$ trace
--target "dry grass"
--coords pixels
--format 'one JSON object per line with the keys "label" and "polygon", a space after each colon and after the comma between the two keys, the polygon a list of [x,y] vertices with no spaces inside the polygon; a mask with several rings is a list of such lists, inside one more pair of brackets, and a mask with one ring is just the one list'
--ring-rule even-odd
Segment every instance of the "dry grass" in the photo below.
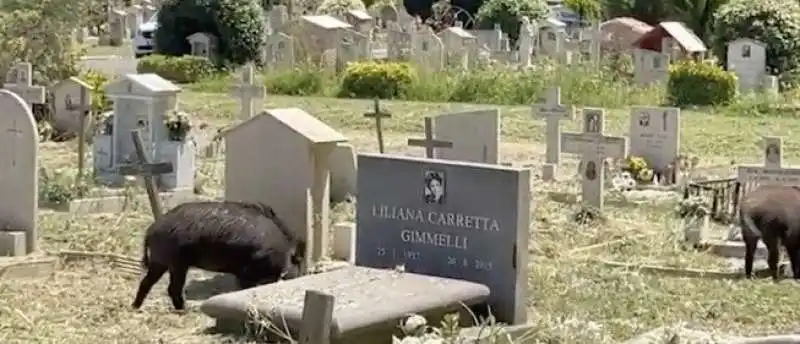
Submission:
{"label": "dry grass", "polygon": [[[672,204],[608,206],[605,225],[580,226],[568,220],[575,206],[550,201],[548,192],[578,192],[575,159],[566,157],[557,183],[534,181],[529,276],[531,317],[539,323],[537,337],[566,343],[617,342],[653,327],[686,320],[708,329],[747,335],[792,330],[800,313],[800,301],[793,283],[785,282],[696,279],[658,276],[611,268],[584,258],[588,255],[602,259],[695,268],[720,269],[724,262],[703,253],[686,252],[675,244]],[[221,343],[227,339],[204,332],[210,322],[195,310],[181,316],[171,312],[163,286],[155,288],[142,313],[129,308],[138,280],[112,270],[107,262],[98,260],[62,266],[54,278],[45,282],[0,281],[0,342],[5,343]],[[800,121],[782,117],[765,119],[718,113],[683,112],[682,151],[701,157],[701,169],[724,174],[730,161],[759,162],[759,135],[788,135],[800,129]],[[141,231],[152,220],[146,209],[135,212],[87,216],[45,212],[39,215],[44,250],[52,252],[66,249],[111,252],[138,257]],[[370,108],[370,101],[268,96],[266,107],[301,107],[349,135],[360,151],[377,151],[371,123],[360,116]],[[532,118],[529,107],[503,107],[503,133],[502,160],[532,166],[537,175],[543,159],[543,123]],[[422,150],[406,148],[403,139],[421,134],[423,116],[477,105],[383,102],[394,117],[385,124],[390,153],[422,155]],[[223,95],[186,92],[181,97],[182,107],[213,127],[229,125],[238,109],[235,101]],[[76,165],[73,143],[59,145],[42,144],[40,161],[49,169]],[[217,194],[221,188],[223,164],[218,160],[201,160],[199,167],[207,190]],[[606,126],[610,134],[623,134],[628,125],[626,109],[609,112]],[[621,238],[633,239],[588,253],[570,254],[568,250]],[[798,160],[798,141],[786,141],[787,163]],[[565,130],[577,131],[579,122],[572,121]],[[338,212],[336,218],[352,218],[352,214]]]}

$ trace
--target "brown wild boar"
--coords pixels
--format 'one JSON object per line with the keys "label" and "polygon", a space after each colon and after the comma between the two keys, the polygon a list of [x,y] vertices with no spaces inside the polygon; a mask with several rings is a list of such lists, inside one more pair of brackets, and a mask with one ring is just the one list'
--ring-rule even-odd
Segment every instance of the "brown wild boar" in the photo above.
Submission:
{"label": "brown wild boar", "polygon": [[761,186],[745,195],[740,205],[740,221],[743,240],[746,246],[745,259],[745,273],[747,278],[752,278],[752,270],[755,253],[759,238],[763,241],[768,252],[768,264],[771,275],[776,281],[779,277],[778,263],[779,259],[781,242],[785,248],[790,259],[794,279],[800,279],[800,187],[790,186]]}
{"label": "brown wild boar", "polygon": [[257,285],[273,283],[282,278],[294,278],[299,274],[305,251],[305,242],[296,236],[275,213],[271,207],[258,203],[221,201],[184,203],[170,210],[148,227],[144,239],[142,263],[147,272],[141,281],[132,307],[138,309],[155,283],[168,271],[170,277],[168,292],[175,309],[182,310],[185,305],[183,294],[187,271],[191,267],[217,272],[234,274],[241,288],[249,288]]}

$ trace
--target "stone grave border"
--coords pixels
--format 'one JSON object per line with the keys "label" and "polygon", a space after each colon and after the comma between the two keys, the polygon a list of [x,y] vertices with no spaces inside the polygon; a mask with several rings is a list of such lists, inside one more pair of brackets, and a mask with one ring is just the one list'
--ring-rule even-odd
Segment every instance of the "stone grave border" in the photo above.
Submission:
{"label": "stone grave border", "polygon": [[[669,277],[680,277],[714,279],[728,279],[735,280],[744,278],[743,272],[730,271],[710,270],[687,267],[682,268],[663,266],[655,264],[624,262],[604,259],[596,257],[590,254],[598,249],[612,247],[630,240],[643,238],[649,236],[649,234],[639,234],[630,237],[615,239],[595,244],[580,247],[567,251],[567,256],[576,256],[575,258],[580,261],[586,261],[602,265],[606,267],[616,268],[628,270],[635,270],[646,274]],[[766,278],[770,276],[767,268],[754,269],[754,276],[757,278]],[[788,261],[782,261],[778,265],[785,270],[789,263]],[[708,247],[713,252],[712,245]],[[709,245],[713,244],[713,242],[706,244]]]}
{"label": "stone grave border", "polygon": [[0,257],[0,281],[9,279],[20,280],[36,280],[47,279],[55,273],[58,261],[55,257],[36,254],[32,256],[6,257]]}
{"label": "stone grave border", "polygon": [[[91,197],[77,198],[61,204],[55,204],[48,202],[40,202],[39,207],[59,212],[67,212],[80,215],[100,213],[118,213],[133,209],[148,202],[148,195],[145,193],[135,193],[131,194],[129,190],[139,188],[125,188],[121,190],[115,190],[106,194]],[[187,189],[181,190],[158,192],[161,203],[170,208],[176,205],[190,201],[203,200],[212,200],[211,196],[198,195],[194,193],[194,190]]]}

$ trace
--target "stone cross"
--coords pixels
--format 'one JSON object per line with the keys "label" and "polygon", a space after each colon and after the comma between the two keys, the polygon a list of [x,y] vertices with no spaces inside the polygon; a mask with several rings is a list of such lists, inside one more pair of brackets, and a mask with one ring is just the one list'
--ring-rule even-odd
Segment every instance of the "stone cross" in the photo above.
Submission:
{"label": "stone cross", "polygon": [[452,148],[454,143],[446,141],[435,140],[433,136],[433,122],[431,117],[425,117],[425,139],[408,139],[407,145],[417,147],[425,147],[426,151],[426,158],[433,159],[434,157],[434,152],[436,148]]}
{"label": "stone cross", "polygon": [[254,116],[255,109],[254,102],[262,100],[266,94],[264,86],[255,84],[254,81],[254,68],[253,64],[247,64],[242,71],[240,84],[233,87],[231,94],[241,100],[240,120],[246,120]]}
{"label": "stone cross", "polygon": [[542,179],[548,181],[553,180],[560,160],[561,144],[560,139],[561,135],[560,120],[572,120],[575,109],[571,106],[561,104],[561,93],[560,87],[556,87],[549,90],[546,96],[545,103],[534,104],[533,109],[539,116],[544,118],[546,123],[546,162],[542,168]]}
{"label": "stone cross", "polygon": [[367,118],[373,118],[375,121],[376,130],[379,149],[379,153],[384,154],[384,143],[382,129],[382,118],[391,118],[391,113],[381,110],[379,100],[377,97],[374,101],[374,105],[373,112],[369,113],[365,113],[363,116]]}
{"label": "stone cross", "polygon": [[42,104],[46,102],[45,91],[45,87],[32,84],[32,64],[25,62],[19,62],[9,72],[2,87],[18,95],[32,108],[32,104]]}
{"label": "stone cross", "polygon": [[782,185],[789,186],[800,185],[800,168],[782,167],[782,139],[779,137],[765,137],[763,141],[764,157],[764,163],[762,166],[756,165],[741,165],[737,167],[737,181],[750,187],[769,184],[774,185]]}
{"label": "stone cross", "polygon": [[124,165],[119,167],[119,173],[122,175],[135,175],[143,177],[150,204],[154,219],[158,219],[163,214],[155,177],[162,174],[171,173],[175,170],[170,162],[153,164],[149,162],[144,150],[142,142],[141,135],[138,130],[132,130],[131,135],[138,159],[138,163],[131,165]]}
{"label": "stone cross", "polygon": [[561,138],[562,153],[581,154],[582,206],[587,207],[593,207],[602,213],[604,202],[603,196],[604,182],[604,161],[606,157],[619,158],[626,158],[628,148],[628,138],[603,135],[605,110],[597,108],[583,108],[583,133],[562,133]]}

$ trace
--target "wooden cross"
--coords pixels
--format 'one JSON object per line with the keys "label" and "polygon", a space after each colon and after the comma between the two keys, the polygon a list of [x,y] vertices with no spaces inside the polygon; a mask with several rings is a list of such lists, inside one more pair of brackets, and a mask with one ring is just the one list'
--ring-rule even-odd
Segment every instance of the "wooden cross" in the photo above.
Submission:
{"label": "wooden cross", "polygon": [[162,214],[162,208],[157,188],[156,177],[162,174],[171,173],[174,171],[171,162],[151,164],[144,151],[141,136],[138,130],[132,130],[131,135],[139,162],[136,164],[119,166],[119,173],[122,175],[132,175],[141,176],[144,181],[154,219],[158,219]]}
{"label": "wooden cross", "polygon": [[87,89],[81,85],[79,96],[80,101],[78,105],[70,103],[66,108],[71,111],[79,111],[78,149],[78,158],[77,165],[78,171],[75,182],[78,196],[82,197],[82,189],[84,188],[78,187],[81,185],[85,167],[84,165],[85,153],[85,130],[86,116],[91,116],[92,106],[91,104],[86,104],[87,93]]}
{"label": "wooden cross", "polygon": [[558,164],[560,160],[561,145],[560,140],[561,133],[560,124],[560,120],[572,120],[575,109],[571,106],[561,104],[561,92],[560,87],[556,87],[549,90],[544,103],[533,104],[533,109],[539,116],[545,119],[546,125],[546,163],[553,164]]}
{"label": "wooden cross", "polygon": [[446,141],[435,140],[433,136],[433,122],[431,117],[425,117],[425,139],[408,139],[408,145],[418,147],[425,147],[426,151],[426,158],[430,159],[434,158],[434,152],[436,148],[452,148],[454,143]]}
{"label": "wooden cross", "polygon": [[15,75],[13,79],[4,81],[3,89],[4,88],[20,96],[28,105],[31,109],[33,104],[42,104],[46,102],[45,91],[45,87],[32,84],[32,64],[25,62],[21,62],[16,64],[13,68]]}
{"label": "wooden cross", "polygon": [[377,97],[374,101],[374,107],[373,112],[363,114],[364,117],[369,118],[374,118],[375,122],[377,137],[379,148],[379,153],[384,154],[384,143],[382,129],[382,118],[391,118],[391,113],[381,110],[379,100]]}
{"label": "wooden cross", "polygon": [[246,120],[254,116],[254,101],[263,99],[266,94],[264,86],[255,84],[254,81],[254,66],[251,64],[247,64],[242,71],[241,80],[240,84],[233,87],[231,94],[241,100],[240,120]]}
{"label": "wooden cross", "polygon": [[584,124],[582,133],[562,133],[561,138],[562,153],[581,154],[582,202],[584,206],[594,207],[602,213],[604,202],[603,194],[604,188],[605,157],[617,158],[626,158],[628,149],[628,141],[627,137],[606,136],[603,134],[605,113],[603,109],[591,108],[584,108],[583,112]]}

